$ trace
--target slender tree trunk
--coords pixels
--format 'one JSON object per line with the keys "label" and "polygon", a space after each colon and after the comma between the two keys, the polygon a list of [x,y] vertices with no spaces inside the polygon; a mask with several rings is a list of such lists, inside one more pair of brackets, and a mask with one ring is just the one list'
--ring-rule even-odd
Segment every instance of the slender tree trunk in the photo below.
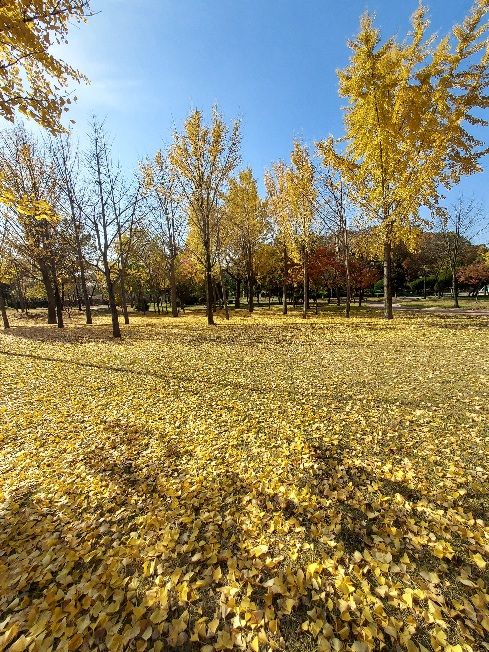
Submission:
{"label": "slender tree trunk", "polygon": [[107,260],[104,260],[104,269],[107,288],[108,296],[108,302],[111,315],[112,327],[112,333],[114,338],[121,338],[121,333],[118,316],[118,313],[115,296],[114,285],[111,277],[109,265]]}
{"label": "slender tree trunk", "polygon": [[57,323],[56,314],[56,306],[55,295],[53,286],[50,274],[46,264],[43,262],[40,266],[41,275],[47,298],[48,308],[48,324],[53,324]]}
{"label": "slender tree trunk", "polygon": [[237,278],[236,279],[236,291],[235,300],[234,304],[236,309],[240,308],[241,288],[241,278],[239,277]]}
{"label": "slender tree trunk", "polygon": [[251,314],[254,310],[254,284],[253,273],[249,267],[248,270],[247,278],[248,294],[248,310]]}
{"label": "slender tree trunk", "polygon": [[283,266],[283,296],[282,294],[283,307],[282,311],[285,316],[288,312],[287,301],[287,288],[288,266],[288,256],[287,247],[288,246],[284,245],[283,250],[284,259]]}
{"label": "slender tree trunk", "polygon": [[224,282],[224,275],[223,270],[221,266],[219,266],[220,278],[220,282],[222,290],[222,294],[223,302],[225,313],[226,320],[229,320],[230,316],[229,314],[228,297],[228,292]]}
{"label": "slender tree trunk", "polygon": [[360,308],[362,304],[363,294],[363,290],[361,290],[359,291],[358,300],[358,304],[359,308]]}
{"label": "slender tree trunk", "polygon": [[121,306],[124,319],[124,324],[129,324],[129,317],[127,305],[126,289],[125,280],[125,261],[123,260],[123,256],[121,253],[120,260],[120,273],[119,277],[121,300]]}
{"label": "slender tree trunk", "polygon": [[10,328],[10,326],[6,309],[5,298],[4,293],[2,289],[0,289],[0,311],[2,315],[3,325],[4,329],[6,329]]}
{"label": "slender tree trunk", "polygon": [[303,249],[303,306],[302,317],[307,319],[307,310],[309,305],[308,288],[308,271],[307,250],[305,246]]}
{"label": "slender tree trunk", "polygon": [[73,275],[74,286],[75,290],[75,299],[78,307],[78,311],[81,312],[82,310],[82,301],[79,290],[78,286],[78,282],[75,275]]}
{"label": "slender tree trunk", "polygon": [[384,315],[385,319],[393,319],[392,292],[392,245],[390,240],[388,237],[384,243]]}
{"label": "slender tree trunk", "polygon": [[455,308],[459,308],[458,291],[458,281],[455,267],[452,267],[452,274],[453,296],[453,307]]}
{"label": "slender tree trunk", "polygon": [[177,295],[176,281],[175,258],[171,255],[170,259],[169,263],[170,267],[169,271],[170,291],[171,309],[173,318],[178,316]]}
{"label": "slender tree trunk", "polygon": [[208,325],[213,325],[215,324],[213,315],[214,293],[212,277],[212,269],[210,251],[210,242],[204,242],[205,252],[205,276],[206,298],[206,307],[207,321]]}
{"label": "slender tree trunk", "polygon": [[59,285],[57,281],[56,275],[56,271],[53,264],[53,284],[56,310],[57,324],[58,328],[64,328],[63,315],[63,303],[61,294],[59,290]]}
{"label": "slender tree trunk", "polygon": [[348,319],[350,317],[351,307],[351,287],[350,264],[348,235],[348,232],[345,225],[344,230],[344,246],[345,250],[344,257],[345,266],[346,286],[346,300],[345,315]]}

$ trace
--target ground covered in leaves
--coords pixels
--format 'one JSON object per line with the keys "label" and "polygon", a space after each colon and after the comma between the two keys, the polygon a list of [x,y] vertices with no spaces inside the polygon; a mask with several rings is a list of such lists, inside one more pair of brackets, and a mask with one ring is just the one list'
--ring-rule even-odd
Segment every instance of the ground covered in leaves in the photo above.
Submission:
{"label": "ground covered in leaves", "polygon": [[293,316],[236,316],[209,329],[201,316],[190,315],[180,318],[134,317],[121,342],[110,340],[108,320],[99,316],[94,327],[71,323],[63,332],[43,324],[16,321],[9,332],[0,334],[0,648],[15,652],[29,650],[267,650],[439,650],[489,650],[489,594],[488,321],[484,318],[402,314],[393,323],[359,315],[348,321],[338,315],[301,320]]}

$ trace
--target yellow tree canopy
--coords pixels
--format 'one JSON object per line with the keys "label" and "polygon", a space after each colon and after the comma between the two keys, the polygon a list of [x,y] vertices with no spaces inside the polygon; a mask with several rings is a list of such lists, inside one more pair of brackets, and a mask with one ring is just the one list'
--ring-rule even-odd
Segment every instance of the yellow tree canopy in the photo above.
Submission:
{"label": "yellow tree canopy", "polygon": [[254,251],[258,243],[267,230],[267,221],[263,202],[259,197],[257,185],[250,168],[241,171],[237,178],[230,179],[228,192],[225,197],[224,220],[222,231],[225,243],[232,248],[243,251],[247,250]]}
{"label": "yellow tree canopy", "polygon": [[435,207],[438,201],[440,185],[448,187],[459,181],[460,176],[480,171],[479,159],[485,152],[482,143],[469,132],[470,125],[483,125],[487,122],[476,114],[479,109],[487,108],[488,66],[487,15],[489,8],[488,0],[479,0],[462,24],[455,27],[450,35],[438,42],[427,34],[429,23],[426,17],[426,10],[421,4],[412,17],[412,31],[402,44],[392,38],[382,44],[379,31],[368,14],[362,17],[359,35],[350,44],[352,54],[348,66],[339,73],[340,95],[348,100],[344,115],[345,131],[343,151],[338,151],[332,138],[317,145],[325,163],[339,171],[348,184],[354,200],[371,220],[380,226],[381,235],[394,239],[408,239],[410,228],[420,223],[419,211],[422,206]]}
{"label": "yellow tree canopy", "polygon": [[13,123],[17,111],[31,118],[52,132],[58,132],[63,130],[60,120],[63,112],[68,110],[71,98],[61,90],[72,81],[78,82],[85,79],[81,73],[51,53],[51,49],[54,44],[65,43],[70,23],[84,21],[90,13],[90,0],[3,0],[0,4],[0,115]]}

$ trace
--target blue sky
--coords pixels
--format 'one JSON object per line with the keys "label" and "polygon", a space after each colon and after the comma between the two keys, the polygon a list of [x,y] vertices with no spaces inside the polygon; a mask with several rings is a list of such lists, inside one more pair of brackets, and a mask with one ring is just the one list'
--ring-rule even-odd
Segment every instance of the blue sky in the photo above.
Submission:
{"label": "blue sky", "polygon": [[[206,111],[216,103],[228,121],[238,116],[242,121],[243,165],[251,165],[258,180],[274,160],[288,157],[293,139],[299,137],[309,144],[330,135],[342,135],[341,100],[338,96],[336,70],[346,64],[349,54],[346,41],[357,33],[360,15],[367,9],[376,14],[376,21],[385,37],[397,33],[402,39],[409,27],[409,16],[418,4],[416,0],[92,0],[94,10],[100,12],[71,33],[69,45],[62,48],[63,57],[88,75],[92,85],[77,90],[78,102],[69,115],[76,120],[75,130],[83,138],[91,113],[105,118],[114,139],[115,149],[124,166],[129,168],[170,140],[173,127],[180,128],[188,112],[196,106]],[[433,30],[443,35],[469,11],[471,0],[427,0]],[[465,180],[462,190],[479,198],[485,206],[489,205],[488,174],[484,173]]]}

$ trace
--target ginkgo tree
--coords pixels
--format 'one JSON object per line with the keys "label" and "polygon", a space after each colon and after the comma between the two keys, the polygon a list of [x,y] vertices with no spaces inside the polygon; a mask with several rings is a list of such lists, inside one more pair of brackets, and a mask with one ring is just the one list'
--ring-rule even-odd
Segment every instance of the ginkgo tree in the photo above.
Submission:
{"label": "ginkgo tree", "polygon": [[385,318],[392,319],[392,249],[399,241],[412,242],[416,228],[425,224],[420,212],[423,206],[435,210],[444,187],[451,187],[465,175],[481,171],[479,160],[487,151],[470,128],[487,124],[478,110],[487,108],[489,50],[487,37],[489,4],[486,0],[478,0],[464,21],[453,28],[452,33],[439,41],[427,34],[429,25],[426,9],[421,4],[412,17],[412,31],[401,44],[393,37],[384,42],[370,15],[362,16],[359,34],[349,45],[352,52],[349,64],[339,72],[339,93],[349,101],[344,110],[345,135],[339,149],[332,137],[318,144],[324,162],[338,170],[349,186],[351,199],[358,205],[370,221],[383,252]]}
{"label": "ginkgo tree", "polygon": [[267,230],[267,221],[263,202],[259,196],[257,185],[251,169],[247,168],[240,173],[237,178],[231,179],[228,192],[225,197],[223,233],[229,249],[236,251],[237,257],[243,260],[246,273],[248,296],[248,309],[251,313],[254,308],[254,292],[256,281],[256,251]]}
{"label": "ginkgo tree", "polygon": [[293,229],[299,252],[302,265],[303,285],[303,308],[302,317],[306,317],[309,304],[308,258],[311,244],[312,228],[317,196],[317,191],[315,185],[315,170],[308,151],[304,145],[296,140],[291,153],[291,162],[286,171],[286,200],[289,205],[289,215],[291,216]]}
{"label": "ginkgo tree", "polygon": [[53,46],[62,43],[66,43],[70,24],[82,22],[91,15],[90,0],[2,0],[0,7],[0,115],[9,121],[14,122],[17,111],[28,116],[52,132],[62,131],[61,117],[68,107],[72,100],[69,93],[61,91],[73,81],[78,82],[87,80],[80,72],[53,54]]}
{"label": "ginkgo tree", "polygon": [[240,124],[236,120],[229,129],[218,111],[214,107],[210,125],[205,124],[201,110],[194,110],[187,119],[182,132],[175,132],[172,146],[169,153],[169,161],[176,171],[180,198],[186,208],[189,221],[189,229],[197,248],[203,251],[202,261],[205,277],[207,322],[210,326],[214,323],[213,312],[213,260],[218,242],[218,223],[221,213],[218,207],[231,175],[240,161]]}
{"label": "ginkgo tree", "polygon": [[282,253],[282,311],[284,315],[288,313],[287,296],[289,271],[293,257],[294,246],[293,227],[293,220],[287,195],[287,167],[283,161],[278,161],[272,165],[271,169],[266,171],[264,179],[267,194],[266,201],[267,212],[269,217],[276,244]]}

